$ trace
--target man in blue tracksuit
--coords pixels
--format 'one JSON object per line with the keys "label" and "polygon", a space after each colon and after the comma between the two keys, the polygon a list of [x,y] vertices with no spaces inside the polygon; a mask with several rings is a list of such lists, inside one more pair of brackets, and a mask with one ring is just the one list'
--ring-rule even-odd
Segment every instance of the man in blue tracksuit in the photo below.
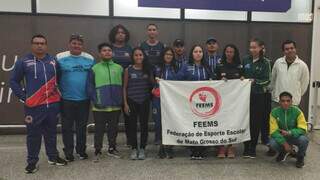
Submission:
{"label": "man in blue tracksuit", "polygon": [[221,56],[218,54],[219,46],[217,39],[211,37],[207,39],[206,44],[206,50],[207,50],[205,54],[205,61],[208,66],[209,66],[210,70],[213,74],[214,78],[216,75],[215,71],[217,66],[220,62],[221,60]]}
{"label": "man in blue tracksuit", "polygon": [[[87,125],[89,114],[89,109],[90,103],[89,98],[86,92],[86,84],[88,73],[91,68],[94,64],[94,58],[90,54],[83,52],[83,46],[84,40],[82,35],[78,34],[71,34],[69,41],[69,51],[62,52],[57,55],[57,60],[59,67],[59,87],[61,91],[62,96],[61,107],[62,113],[61,111],[62,118],[61,122],[62,126],[62,131],[64,147],[64,151],[66,160],[70,162],[74,160],[73,152],[74,150],[74,145],[76,148],[76,152],[79,156],[80,159],[87,159],[88,157],[86,150],[86,137]],[[73,128],[75,124],[76,146],[74,144],[74,137]]]}
{"label": "man in blue tracksuit", "polygon": [[181,39],[176,39],[173,43],[173,48],[175,52],[175,63],[177,70],[179,70],[183,67],[182,66],[188,63],[188,59],[186,55],[185,56],[185,52],[184,41]]}
{"label": "man in blue tracksuit", "polygon": [[[27,161],[28,165],[25,169],[25,173],[33,173],[37,171],[37,163],[39,159],[39,154],[41,146],[42,136],[44,137],[45,146],[49,164],[54,165],[67,165],[66,161],[60,158],[56,147],[57,135],[56,127],[58,122],[58,117],[60,109],[59,105],[60,99],[60,93],[57,87],[56,62],[55,58],[47,54],[47,39],[42,35],[36,35],[32,37],[31,45],[32,52],[16,62],[10,80],[10,86],[14,94],[18,97],[20,101],[24,103],[25,117],[25,121],[27,129],[27,148],[28,154]],[[23,80],[24,86],[20,85]]]}

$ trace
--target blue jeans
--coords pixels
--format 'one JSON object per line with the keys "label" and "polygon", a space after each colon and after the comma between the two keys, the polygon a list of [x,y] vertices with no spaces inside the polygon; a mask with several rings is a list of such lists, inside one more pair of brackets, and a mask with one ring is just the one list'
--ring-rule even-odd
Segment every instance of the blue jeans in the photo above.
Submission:
{"label": "blue jeans", "polygon": [[[302,135],[297,138],[293,138],[293,137],[286,138],[286,141],[291,145],[296,145],[299,149],[298,154],[297,152],[298,157],[303,157],[305,156],[309,141],[307,137],[304,135]],[[270,144],[271,148],[279,152],[280,152],[284,150],[283,146],[279,144],[274,140],[276,139],[271,138],[270,140]]]}

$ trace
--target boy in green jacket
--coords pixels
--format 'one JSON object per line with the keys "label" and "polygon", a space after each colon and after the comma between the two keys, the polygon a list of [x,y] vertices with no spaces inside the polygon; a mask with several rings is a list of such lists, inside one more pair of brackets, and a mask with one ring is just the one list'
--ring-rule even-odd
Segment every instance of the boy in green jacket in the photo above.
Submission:
{"label": "boy in green jacket", "polygon": [[112,57],[112,45],[105,43],[103,43],[98,46],[99,54],[101,59],[100,62],[94,65],[89,72],[87,82],[87,92],[93,104],[93,115],[95,123],[95,128],[94,143],[96,160],[98,160],[101,154],[102,145],[105,128],[107,123],[107,133],[109,145],[108,151],[108,155],[113,157],[120,158],[119,154],[116,148],[116,139],[118,131],[118,123],[122,105],[122,80],[123,68],[119,65],[113,62]]}
{"label": "boy in green jacket", "polygon": [[292,152],[292,145],[296,145],[298,148],[296,166],[298,168],[302,168],[304,165],[304,159],[308,145],[309,140],[306,136],[307,128],[307,123],[304,116],[303,112],[297,107],[292,105],[292,95],[287,92],[282,92],[279,97],[280,101],[280,107],[274,108],[270,115],[270,136],[271,134],[270,144],[271,148],[272,148],[280,153],[276,159],[277,162],[285,161],[286,157]]}

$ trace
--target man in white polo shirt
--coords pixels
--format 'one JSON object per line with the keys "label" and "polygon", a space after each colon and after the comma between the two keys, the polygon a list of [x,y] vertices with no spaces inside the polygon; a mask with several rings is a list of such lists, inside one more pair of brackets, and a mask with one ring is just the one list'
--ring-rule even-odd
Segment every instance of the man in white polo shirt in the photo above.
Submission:
{"label": "man in white polo shirt", "polygon": [[284,56],[276,60],[272,70],[272,79],[271,83],[272,89],[272,106],[274,107],[278,106],[279,98],[280,93],[285,91],[290,92],[293,96],[293,105],[300,105],[301,98],[307,90],[309,83],[309,72],[308,67],[305,62],[300,59],[297,55],[296,47],[296,43],[291,40],[286,40],[282,45],[282,49],[284,53]]}

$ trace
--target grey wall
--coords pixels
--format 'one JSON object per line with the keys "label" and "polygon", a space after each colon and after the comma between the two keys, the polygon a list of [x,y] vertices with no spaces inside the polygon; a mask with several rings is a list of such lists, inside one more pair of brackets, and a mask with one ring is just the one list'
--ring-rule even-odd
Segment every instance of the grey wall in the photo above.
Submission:
{"label": "grey wall", "polygon": [[[196,43],[203,44],[209,35],[215,37],[219,40],[222,49],[225,44],[230,43],[236,44],[243,55],[247,53],[248,40],[253,37],[257,37],[266,41],[267,55],[273,60],[282,55],[280,47],[283,40],[292,39],[297,42],[299,56],[310,65],[312,33],[312,24],[276,23],[235,22],[217,21],[191,21],[169,20],[135,19],[112,18],[92,17],[52,16],[10,15],[0,15],[0,66],[3,62],[3,55],[6,55],[6,68],[12,66],[15,55],[22,56],[29,51],[31,36],[37,33],[43,34],[48,37],[49,53],[55,54],[66,49],[68,39],[70,34],[77,32],[84,35],[86,50],[95,55],[97,54],[96,47],[98,43],[106,41],[110,30],[114,25],[121,24],[125,25],[129,30],[131,34],[130,44],[134,46],[146,38],[146,25],[150,23],[156,23],[160,29],[160,35],[159,39],[168,45],[172,43],[175,38],[185,38],[187,48]],[[0,79],[2,91],[2,100],[0,104],[0,124],[23,124],[23,108],[12,95],[11,103],[7,103],[8,89],[7,83],[10,72],[4,72],[1,66],[0,73]],[[303,100],[303,108],[306,113],[307,101],[307,95]]]}

